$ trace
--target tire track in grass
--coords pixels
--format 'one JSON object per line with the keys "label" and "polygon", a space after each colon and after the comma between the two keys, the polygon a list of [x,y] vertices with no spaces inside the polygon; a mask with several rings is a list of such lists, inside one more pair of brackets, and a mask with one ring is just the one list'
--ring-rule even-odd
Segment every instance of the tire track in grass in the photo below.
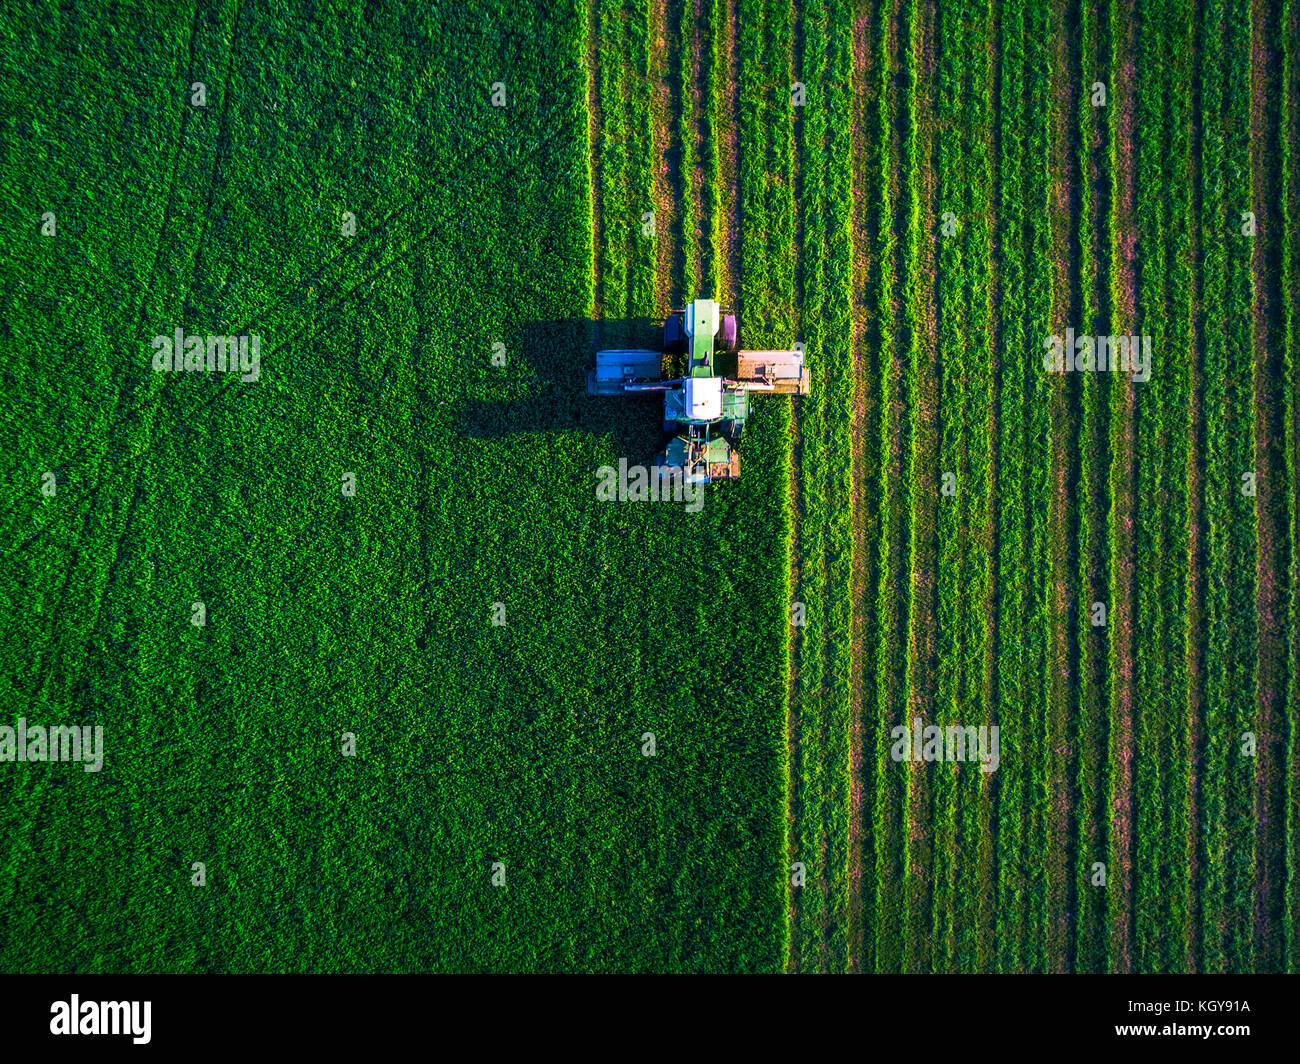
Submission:
{"label": "tire track in grass", "polygon": [[[93,522],[102,516],[96,505],[100,489],[111,475],[123,468],[111,463],[107,444],[95,457],[91,475],[98,474],[94,488],[84,497],[84,511],[81,494],[73,495],[72,513],[80,518],[80,531],[69,543],[71,557],[57,593],[56,606],[51,610],[49,631],[42,643],[31,689],[32,710],[45,693],[54,677],[62,651],[62,641],[57,634],[59,621],[65,614],[65,607],[83,548],[90,541]],[[133,415],[140,414],[142,423],[127,428],[132,441],[150,438],[159,403],[162,383],[148,379],[136,389],[127,387],[125,374],[113,396],[112,412],[106,420],[113,426],[107,438],[115,438]],[[187,132],[193,108],[182,106],[174,155],[150,268],[143,281],[147,287],[158,276],[164,247],[169,238],[168,224],[173,215],[173,202],[176,197],[177,179],[186,146]],[[199,9],[196,4],[191,17],[186,49],[188,57],[187,80],[195,67],[195,49],[199,28]],[[137,333],[144,323],[156,289],[146,287],[141,295],[137,320]],[[109,533],[114,543],[112,558],[119,554],[134,508],[132,504],[119,531]],[[5,555],[11,557],[57,526],[52,522],[33,533]],[[60,21],[60,28],[69,32],[61,42],[63,56],[70,56],[71,24]],[[96,613],[107,584],[95,576]],[[64,480],[63,470],[73,459],[64,458],[51,465]],[[140,391],[145,394],[145,403],[137,407],[132,401]],[[134,498],[139,469],[131,477],[131,493]],[[114,504],[110,519],[111,525],[116,525],[118,506]],[[88,444],[73,452],[76,459],[87,452]],[[110,467],[110,473],[98,473],[107,463]],[[86,630],[86,635],[94,634],[92,628]],[[168,282],[176,279],[168,273]],[[70,494],[65,486],[64,495]]]}
{"label": "tire track in grass", "polygon": [[879,346],[867,294],[879,284],[878,261],[873,253],[877,234],[867,200],[866,181],[872,167],[879,128],[872,120],[876,98],[876,59],[869,46],[867,30],[878,19],[879,0],[871,0],[854,10],[832,3],[834,24],[851,18],[852,38],[850,171],[852,195],[852,370],[853,390],[850,468],[853,557],[851,581],[852,625],[850,640],[849,824],[848,837],[848,971],[872,970],[874,918],[873,894],[862,881],[867,823],[864,806],[874,780],[867,776],[875,764],[866,747],[869,735],[879,741],[882,723],[875,714],[876,702],[865,678],[867,656],[877,637],[867,604],[875,600],[878,563],[873,552],[879,529],[874,469],[867,456],[867,435],[876,431],[879,414],[878,364],[872,354]]}
{"label": "tire track in grass", "polygon": [[[1080,618],[1074,574],[1077,570],[1077,514],[1079,409],[1077,375],[1057,374],[1046,378],[1050,393],[1050,459],[1049,534],[1052,582],[1049,615],[1049,699],[1046,776],[1050,803],[1047,824],[1046,870],[1048,879],[1044,954],[1047,970],[1060,973],[1073,969],[1070,915],[1075,909],[1076,880],[1069,863],[1074,798],[1066,770],[1070,757],[1069,726],[1075,714],[1074,693],[1077,686],[1077,644],[1072,637]],[[1079,174],[1076,102],[1079,96],[1078,0],[1052,0],[1049,34],[1052,43],[1051,124],[1049,159],[1049,214],[1052,254],[1050,334],[1061,335],[1078,320],[1079,246],[1077,235]]]}
{"label": "tire track in grass", "polygon": [[[119,464],[99,478],[86,504],[79,536],[73,545],[72,561],[66,568],[38,669],[32,703],[57,701],[48,693],[70,669],[66,666],[65,642],[82,646],[95,630],[81,625],[81,636],[74,632],[70,641],[56,635],[60,619],[65,617],[80,559],[86,559],[84,546],[94,541],[91,529],[107,520],[106,538],[112,542],[105,555],[90,562],[93,568],[85,598],[89,600],[75,613],[97,625],[104,597],[108,592],[138,504],[141,469],[139,457],[150,448],[166,381],[153,381],[148,374],[138,389],[121,388],[115,396],[115,408],[127,410],[119,425],[138,415],[139,420],[125,431],[125,449],[138,456],[131,468]],[[216,135],[217,145],[211,170],[196,160],[192,165],[197,172],[210,174],[207,181],[181,183],[194,196],[198,188],[208,189],[207,207],[202,214],[205,229],[198,232],[193,254],[185,255],[184,238],[168,232],[168,220],[180,212],[173,211],[190,110],[183,111],[176,153],[149,279],[159,276],[165,246],[174,241],[180,248],[177,255],[189,268],[165,274],[168,288],[159,301],[162,305],[180,305],[183,314],[193,283],[196,260],[206,227],[211,201],[211,190],[221,159],[220,145],[226,127],[230,89],[228,85]],[[131,498],[121,519],[116,502],[106,516],[94,503],[109,477],[125,470],[127,479],[123,496]],[[199,24],[197,8],[191,23],[188,48],[190,70],[194,69]],[[142,294],[137,322],[137,333],[143,325],[157,290],[149,289]],[[234,35],[226,46],[233,66]],[[134,395],[143,393],[144,402],[134,406]],[[102,468],[108,451],[96,462],[96,471]],[[234,29],[237,35],[239,9],[236,5]]]}
{"label": "tire track in grass", "polygon": [[[908,141],[909,182],[907,235],[908,283],[906,305],[909,324],[909,481],[910,485],[908,642],[906,658],[907,721],[921,718],[927,726],[935,723],[937,581],[936,572],[940,440],[938,314],[935,293],[937,250],[934,100],[937,69],[934,0],[919,0],[913,5],[908,54],[912,99]],[[932,771],[946,771],[945,764],[912,763],[908,772],[907,971],[931,971],[934,822]]]}
{"label": "tire track in grass", "polygon": [[[1107,601],[1108,571],[1109,373],[1084,374],[1079,383],[1081,411],[1080,485],[1083,496],[1080,518],[1080,555],[1078,578],[1085,600],[1076,622],[1080,681],[1079,710],[1075,733],[1077,794],[1076,858],[1073,872],[1078,892],[1074,951],[1076,971],[1097,972],[1107,971],[1106,890],[1091,886],[1092,864],[1105,859],[1108,843],[1107,789],[1108,699],[1105,629],[1091,626],[1091,604]],[[1096,83],[1111,89],[1110,38],[1104,0],[1082,0],[1080,66],[1079,119],[1080,223],[1086,235],[1081,238],[1079,280],[1079,320],[1082,331],[1094,336],[1106,333],[1109,316],[1109,246],[1106,239],[1110,204],[1109,131],[1106,108],[1092,104]]]}
{"label": "tire track in grass", "polygon": [[[901,309],[903,275],[899,249],[900,234],[905,233],[901,164],[908,122],[907,28],[900,0],[882,2],[880,123],[882,134],[879,217],[882,253],[880,369],[884,431],[880,437],[882,559],[879,586],[878,614],[882,633],[877,654],[876,679],[880,713],[885,726],[906,725],[907,702],[902,682],[906,674],[904,634],[907,630],[907,602],[900,589],[906,587],[907,493],[903,456],[907,453],[905,370],[903,355],[910,345]],[[889,743],[881,742],[876,750],[876,790],[873,822],[877,833],[876,860],[876,971],[893,973],[904,970],[906,941],[904,900],[907,839],[904,824],[907,774],[913,766],[891,761]]]}
{"label": "tire track in grass", "polygon": [[[1113,381],[1111,447],[1114,460],[1111,469],[1111,593],[1106,627],[1111,634],[1110,667],[1113,683],[1111,695],[1111,860],[1107,869],[1112,970],[1126,973],[1133,971],[1133,783],[1135,683],[1135,563],[1136,395],[1129,375],[1121,374]],[[1112,0],[1111,17],[1114,64],[1114,92],[1109,109],[1112,125],[1111,155],[1115,184],[1111,220],[1113,318],[1110,333],[1140,333],[1136,241],[1136,177],[1134,92],[1137,86],[1137,23],[1118,0]]]}
{"label": "tire track in grass", "polygon": [[1285,326],[1282,281],[1282,247],[1285,215],[1282,198],[1280,102],[1283,98],[1280,56],[1274,44],[1280,40],[1280,10],[1272,0],[1251,0],[1251,206],[1258,225],[1252,245],[1252,328],[1256,495],[1258,542],[1256,613],[1258,621],[1256,729],[1257,745],[1254,798],[1255,850],[1253,971],[1280,971],[1284,969],[1283,936],[1279,921],[1283,908],[1285,861],[1282,832],[1285,814],[1284,776],[1286,672],[1285,631],[1287,612],[1285,581],[1290,565],[1286,523],[1285,432],[1283,391]]}

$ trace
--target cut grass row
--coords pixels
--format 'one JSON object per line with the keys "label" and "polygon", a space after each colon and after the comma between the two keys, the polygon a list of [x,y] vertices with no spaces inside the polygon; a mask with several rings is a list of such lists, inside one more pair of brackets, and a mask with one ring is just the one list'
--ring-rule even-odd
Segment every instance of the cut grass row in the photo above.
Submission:
{"label": "cut grass row", "polygon": [[879,10],[879,125],[881,144],[875,175],[880,195],[873,205],[881,266],[878,310],[881,429],[875,460],[880,471],[880,556],[877,611],[879,637],[875,657],[877,739],[870,754],[874,759],[874,795],[871,814],[875,887],[874,971],[899,973],[905,965],[904,889],[906,773],[915,767],[890,760],[889,728],[905,723],[908,706],[905,694],[907,603],[903,590],[907,585],[907,529],[908,483],[903,462],[908,449],[905,387],[906,353],[909,343],[903,313],[903,267],[898,233],[905,231],[902,173],[908,123],[909,86],[906,73],[907,25],[901,0],[883,0]]}
{"label": "cut grass row", "polygon": [[1000,727],[1001,757],[1007,770],[998,772],[996,962],[999,972],[1021,971],[1028,901],[1024,889],[1029,872],[1022,849],[1028,796],[1023,774],[1027,767],[1027,714],[1032,703],[1024,668],[1026,636],[1023,613],[1028,594],[1028,545],[1024,523],[1029,503],[1025,496],[1027,368],[1022,354],[1033,350],[1033,341],[1027,337],[1025,295],[1029,287],[1024,242],[1026,208],[1022,204],[1027,164],[1025,9],[1008,3],[1002,7],[1000,36],[1001,80],[997,119],[1001,126],[999,146],[999,274],[1001,299],[998,449],[998,514],[996,541],[999,574],[998,601],[997,719]]}
{"label": "cut grass row", "polygon": [[[982,544],[987,562],[987,576],[983,591],[984,615],[989,633],[983,660],[982,703],[992,725],[1002,726],[999,666],[1001,640],[1000,617],[1001,577],[998,545],[1001,516],[1001,387],[1002,347],[1005,334],[1002,317],[1002,264],[1005,223],[1002,219],[1002,133],[999,119],[1003,89],[1003,21],[1001,0],[994,0],[990,5],[984,49],[986,71],[979,84],[986,100],[984,131],[979,145],[985,149],[983,170],[987,177],[987,204],[981,221],[986,228],[987,298],[976,308],[986,322],[988,373],[986,437],[989,450],[989,467],[986,481],[987,519],[983,526]],[[997,774],[990,774],[990,779],[980,788],[979,897],[975,965],[977,971],[995,971],[998,961],[996,939],[1001,877],[998,868],[1000,785]]]}
{"label": "cut grass row", "polygon": [[[1283,17],[1285,118],[1282,139],[1284,205],[1281,214],[1284,224],[1283,286],[1286,305],[1286,328],[1283,363],[1283,381],[1289,383],[1284,399],[1287,405],[1286,465],[1289,490],[1290,567],[1288,585],[1290,593],[1287,704],[1293,715],[1295,706],[1300,705],[1300,499],[1300,385],[1297,346],[1300,336],[1300,44],[1300,1],[1286,0]],[[1297,738],[1300,728],[1290,716],[1283,764],[1286,778],[1285,816],[1287,877],[1283,914],[1283,934],[1286,950],[1286,969],[1292,973],[1300,972],[1300,742]]]}
{"label": "cut grass row", "polygon": [[[868,438],[876,436],[879,406],[874,317],[869,310],[872,294],[879,292],[875,233],[866,182],[879,141],[876,97],[879,87],[875,72],[878,55],[870,47],[866,31],[876,23],[878,0],[870,0],[850,13],[852,64],[850,75],[850,183],[852,194],[852,357],[854,374],[850,490],[853,534],[852,615],[850,676],[849,825],[849,913],[849,971],[865,971],[874,938],[874,893],[869,880],[870,820],[868,814],[875,765],[871,743],[880,733],[873,692],[868,683],[868,661],[878,637],[870,604],[875,601],[879,518],[874,464],[868,459]],[[846,21],[837,6],[832,8],[832,22],[838,26]]]}
{"label": "cut grass row", "polygon": [[[1104,972],[1108,966],[1105,891],[1090,886],[1095,861],[1104,860],[1110,835],[1105,797],[1109,690],[1104,632],[1091,625],[1092,603],[1107,601],[1109,542],[1108,534],[1109,402],[1110,374],[1084,374],[1079,384],[1080,422],[1080,494],[1078,583],[1081,599],[1076,627],[1079,664],[1078,717],[1074,733],[1076,796],[1074,879],[1078,889],[1074,941],[1075,971]],[[1110,205],[1110,171],[1106,163],[1109,145],[1107,111],[1092,104],[1095,83],[1110,86],[1109,22],[1102,18],[1103,0],[1082,0],[1080,15],[1080,87],[1077,115],[1079,127],[1079,205],[1080,245],[1078,330],[1089,335],[1104,335],[1109,317],[1109,248],[1105,237]]]}
{"label": "cut grass row", "polygon": [[806,645],[819,636],[819,673],[807,672],[818,684],[815,716],[805,704],[800,748],[817,754],[802,760],[806,788],[802,809],[819,837],[825,894],[817,923],[804,929],[817,939],[820,970],[843,971],[848,967],[848,858],[851,602],[852,536],[849,477],[851,458],[852,353],[851,304],[852,251],[850,240],[849,128],[832,117],[848,111],[852,27],[847,6],[814,2],[803,7],[798,39],[802,46],[797,78],[813,93],[800,112],[799,163],[803,196],[803,239],[801,247],[802,335],[820,384],[814,395],[800,401],[798,412],[803,428],[803,534],[813,547],[808,564],[823,573],[818,595],[822,622],[816,631],[805,632]]}
{"label": "cut grass row", "polygon": [[[1079,410],[1077,376],[1059,374],[1048,378],[1050,413],[1050,491],[1048,521],[1050,560],[1048,712],[1045,773],[1050,805],[1046,825],[1048,891],[1044,943],[1044,966],[1054,972],[1068,970],[1071,961],[1068,921],[1078,886],[1069,864],[1074,796],[1068,765],[1070,723],[1074,719],[1077,666],[1074,628],[1082,622],[1074,574],[1076,567]],[[1079,245],[1077,234],[1077,118],[1074,108],[1080,92],[1077,56],[1072,52],[1078,8],[1064,0],[1051,3],[1049,34],[1053,42],[1049,163],[1050,184],[1049,201],[1052,274],[1049,328],[1052,335],[1062,335],[1079,321],[1078,293]]]}
{"label": "cut grass row", "polygon": [[[1134,388],[1137,409],[1136,520],[1134,547],[1139,563],[1136,570],[1136,629],[1145,635],[1136,655],[1135,751],[1133,781],[1135,833],[1133,888],[1134,962],[1137,971],[1162,971],[1161,948],[1170,940],[1161,911],[1167,892],[1162,870],[1167,868],[1161,849],[1173,826],[1165,823],[1162,791],[1166,774],[1183,769],[1167,762],[1170,738],[1167,731],[1170,693],[1167,685],[1163,606],[1162,531],[1170,510],[1164,503],[1163,461],[1166,454],[1163,432],[1167,392],[1172,383],[1166,356],[1164,371],[1141,385],[1120,380],[1120,389]],[[1135,100],[1135,122],[1143,134],[1136,145],[1139,180],[1135,216],[1137,251],[1141,264],[1137,301],[1140,323],[1120,324],[1128,332],[1151,335],[1153,350],[1171,351],[1163,289],[1167,270],[1160,205],[1166,190],[1162,170],[1168,155],[1164,95],[1168,57],[1159,3],[1149,3],[1140,10],[1139,69],[1150,71],[1148,86]],[[1159,825],[1159,830],[1147,830],[1147,825]]]}
{"label": "cut grass row", "polygon": [[1258,495],[1248,497],[1241,489],[1243,472],[1255,470],[1254,410],[1251,349],[1252,295],[1251,259],[1253,239],[1244,238],[1240,225],[1242,212],[1250,210],[1251,83],[1250,6],[1236,3],[1228,10],[1226,47],[1229,59],[1224,118],[1225,164],[1223,176],[1232,198],[1228,217],[1238,223],[1225,227],[1228,273],[1223,306],[1227,313],[1228,373],[1223,440],[1231,484],[1227,552],[1221,561],[1229,567],[1228,607],[1230,622],[1228,704],[1232,725],[1223,748],[1229,783],[1229,815],[1225,826],[1229,844],[1228,901],[1231,913],[1227,939],[1230,971],[1248,971],[1253,967],[1255,892],[1254,859],[1256,835],[1254,816],[1255,772],[1259,757],[1242,757],[1242,736],[1247,729],[1260,738],[1257,696],[1257,620]]}
{"label": "cut grass row", "polygon": [[1159,380],[1165,400],[1155,459],[1162,462],[1162,490],[1155,502],[1163,516],[1159,596],[1163,613],[1161,647],[1165,657],[1165,678],[1156,696],[1164,711],[1163,734],[1167,758],[1161,835],[1157,857],[1161,900],[1158,916],[1166,930],[1159,937],[1158,955],[1162,971],[1186,971],[1185,943],[1191,920],[1187,855],[1191,839],[1188,813],[1192,757],[1187,742],[1192,705],[1185,649],[1189,600],[1187,581],[1192,507],[1188,468],[1191,457],[1189,419],[1194,348],[1189,324],[1192,263],[1189,244],[1192,203],[1189,172],[1191,63],[1190,21],[1168,2],[1159,14],[1165,38],[1164,92],[1165,112],[1162,119],[1165,130],[1160,215],[1164,244],[1162,350],[1167,352]]}
{"label": "cut grass row", "polygon": [[[935,146],[936,41],[935,4],[922,0],[909,6],[907,65],[911,96],[905,159],[908,174],[904,255],[909,279],[904,306],[908,336],[906,390],[909,448],[908,618],[906,667],[907,721],[920,717],[929,725],[935,720],[937,507],[940,496],[939,355],[935,273],[938,227]],[[930,969],[934,844],[934,786],[926,765],[907,765],[907,866],[905,971],[926,971]]]}
{"label": "cut grass row", "polygon": [[[994,408],[994,380],[989,297],[991,278],[989,213],[993,204],[988,177],[990,162],[988,134],[992,120],[988,46],[992,36],[990,11],[962,21],[959,66],[963,103],[961,113],[953,113],[953,123],[963,131],[961,168],[956,176],[962,191],[962,209],[952,208],[959,218],[960,289],[964,295],[954,308],[960,337],[955,349],[962,354],[961,467],[958,478],[964,565],[959,603],[964,614],[960,647],[963,661],[959,685],[960,723],[978,712],[980,722],[995,723],[994,708],[986,692],[986,675],[994,654],[988,599],[991,578],[993,439],[987,424]],[[961,821],[956,882],[955,945],[951,967],[966,972],[980,971],[980,952],[988,930],[983,919],[984,899],[990,897],[993,775],[973,769],[961,771],[955,788]]]}
{"label": "cut grass row", "polygon": [[[1286,629],[1289,534],[1287,524],[1285,378],[1282,344],[1285,334],[1283,255],[1284,227],[1273,223],[1257,230],[1250,249],[1252,375],[1257,544],[1255,701],[1257,744],[1253,800],[1254,856],[1253,970],[1280,971],[1285,962],[1284,936],[1277,933],[1274,922],[1283,909],[1285,896],[1284,849],[1285,780],[1283,753],[1286,724]],[[1251,4],[1250,135],[1251,210],[1256,219],[1284,220],[1283,75],[1282,3],[1256,0]]]}
{"label": "cut grass row", "polygon": [[[1029,580],[1025,633],[1028,671],[1024,688],[1029,701],[1025,708],[1026,738],[1021,755],[1009,767],[1023,772],[1032,817],[1020,851],[1028,886],[1022,964],[1028,971],[1046,971],[1048,935],[1050,856],[1060,842],[1051,831],[1052,774],[1053,752],[1048,745],[1050,734],[1049,637],[1052,564],[1047,501],[1051,495],[1050,393],[1037,358],[1049,329],[1051,285],[1030,283],[1027,293],[1024,362],[1026,378],[1026,478],[1021,488],[1031,553],[1026,557],[1026,574],[1038,574]],[[1048,172],[1050,141],[1049,108],[1037,103],[1050,98],[1048,69],[1032,58],[1026,68],[1024,112],[1027,120],[1026,163],[1021,203],[1026,225],[1024,240],[1027,278],[1051,261]],[[1034,57],[1033,42],[1043,40],[1050,32],[1048,0],[1036,0],[1026,8],[1025,56]]]}
{"label": "cut grass row", "polygon": [[[1110,441],[1110,512],[1111,582],[1106,605],[1111,679],[1109,772],[1111,835],[1106,881],[1112,970],[1132,971],[1132,901],[1134,820],[1133,787],[1136,628],[1135,555],[1136,394],[1132,383],[1121,376],[1112,382]],[[1110,333],[1139,333],[1135,218],[1137,178],[1135,127],[1137,51],[1137,25],[1122,5],[1111,0],[1112,106],[1107,107],[1110,121],[1110,162],[1114,179],[1110,219]]]}
{"label": "cut grass row", "polygon": [[[937,38],[951,44],[940,49],[936,90],[938,156],[935,168],[940,223],[950,221],[938,242],[936,288],[941,364],[939,409],[943,411],[936,491],[939,495],[936,570],[937,623],[936,628],[935,722],[941,726],[963,722],[970,630],[979,617],[978,604],[967,596],[969,559],[968,536],[969,497],[974,494],[967,455],[970,409],[967,389],[973,355],[962,356],[969,333],[965,247],[971,214],[968,146],[960,122],[973,106],[962,77],[969,63],[969,42],[957,17],[941,8],[938,12]],[[975,809],[971,772],[940,773],[935,780],[934,821],[934,869],[931,923],[933,930],[932,967],[943,969],[960,965],[957,936],[974,923],[962,919],[962,906],[977,897],[963,881],[963,872],[974,868],[974,862],[960,860],[960,852],[974,840],[969,818]],[[952,474],[957,494],[944,495],[943,474]],[[960,233],[952,228],[960,218]]]}

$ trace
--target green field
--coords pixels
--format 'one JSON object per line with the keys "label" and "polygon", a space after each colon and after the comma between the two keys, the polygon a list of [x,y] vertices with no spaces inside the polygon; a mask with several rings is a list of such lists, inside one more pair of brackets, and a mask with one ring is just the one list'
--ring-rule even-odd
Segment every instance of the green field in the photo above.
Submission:
{"label": "green field", "polygon": [[[588,0],[582,3],[176,5],[155,0],[111,12],[12,4],[0,36],[0,341],[5,409],[0,421],[0,725],[103,727],[103,767],[7,761],[0,741],[0,972],[815,971],[1300,971],[1300,519],[1300,406],[1294,362],[1300,302],[1300,0],[1038,0],[940,4],[928,0]],[[598,347],[653,345],[667,312],[700,294],[737,311],[742,348],[806,346],[813,394],[755,399],[736,482],[709,485],[704,509],[598,501],[597,467],[651,461],[660,428],[655,402],[587,398],[584,377]],[[1000,766],[895,761],[890,730],[918,717],[926,724],[1000,727]],[[175,332],[260,338],[260,375],[154,371],[152,339]],[[1065,333],[1151,337],[1151,374],[1044,371],[1044,338]]]}

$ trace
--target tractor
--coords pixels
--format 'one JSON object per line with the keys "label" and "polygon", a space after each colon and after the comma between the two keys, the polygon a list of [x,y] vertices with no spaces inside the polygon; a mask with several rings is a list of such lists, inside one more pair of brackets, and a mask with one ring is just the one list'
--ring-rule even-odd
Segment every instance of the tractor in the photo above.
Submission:
{"label": "tractor", "polygon": [[619,349],[597,351],[595,368],[587,373],[587,392],[593,396],[625,395],[646,392],[662,393],[664,446],[656,458],[656,465],[680,472],[688,483],[739,477],[739,445],[748,414],[750,393],[807,394],[810,390],[810,376],[801,350],[736,351],[737,326],[735,314],[725,313],[717,300],[697,299],[667,317],[663,333],[663,350]]}

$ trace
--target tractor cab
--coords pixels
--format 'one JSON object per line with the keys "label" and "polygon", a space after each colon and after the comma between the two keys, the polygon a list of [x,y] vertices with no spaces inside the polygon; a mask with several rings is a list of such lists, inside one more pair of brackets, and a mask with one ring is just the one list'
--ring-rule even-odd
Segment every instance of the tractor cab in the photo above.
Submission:
{"label": "tractor cab", "polygon": [[[718,351],[735,351],[737,330],[736,318],[713,300],[697,299],[668,317],[663,333],[664,351],[629,349],[597,351],[595,371],[588,371],[588,394],[595,396],[650,392],[662,392],[665,443],[658,464],[681,469],[688,483],[739,477],[739,442],[749,410],[749,395],[752,390],[805,395],[810,389],[810,373],[804,368],[802,351],[736,351],[737,378],[729,380],[718,371]],[[683,377],[662,379],[663,354],[686,356]]]}

